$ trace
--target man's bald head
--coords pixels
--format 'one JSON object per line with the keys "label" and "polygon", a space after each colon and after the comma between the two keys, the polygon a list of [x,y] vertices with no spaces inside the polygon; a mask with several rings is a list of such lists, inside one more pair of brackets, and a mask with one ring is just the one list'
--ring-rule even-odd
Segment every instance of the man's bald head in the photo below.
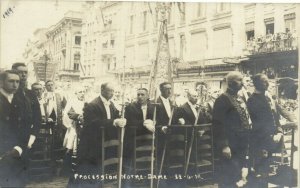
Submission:
{"label": "man's bald head", "polygon": [[228,88],[236,92],[240,90],[242,88],[243,84],[242,85],[243,77],[242,73],[241,73],[237,71],[231,71],[233,72],[229,72],[226,77],[226,80]]}
{"label": "man's bald head", "polygon": [[196,104],[197,102],[198,96],[198,92],[195,90],[189,90],[188,92],[187,90],[187,95],[189,102],[193,103],[191,104]]}
{"label": "man's bald head", "polygon": [[112,83],[108,82],[104,83],[101,85],[101,94],[104,98],[108,100],[112,98],[114,94],[114,85]]}

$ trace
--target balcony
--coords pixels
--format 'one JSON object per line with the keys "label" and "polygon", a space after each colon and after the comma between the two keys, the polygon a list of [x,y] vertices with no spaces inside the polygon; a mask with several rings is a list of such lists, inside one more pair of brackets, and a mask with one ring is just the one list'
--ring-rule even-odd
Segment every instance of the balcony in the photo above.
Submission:
{"label": "balcony", "polygon": [[296,50],[298,48],[297,43],[297,37],[296,33],[292,33],[288,32],[287,33],[283,33],[267,34],[266,36],[262,36],[255,38],[253,37],[249,40],[247,42],[245,51],[248,51],[249,55],[253,55],[267,53],[279,52]]}
{"label": "balcony", "polygon": [[62,69],[64,70],[59,70],[59,73],[58,73],[61,77],[62,75],[69,76],[80,76],[80,71],[78,70],[72,70]]}
{"label": "balcony", "polygon": [[107,42],[102,44],[102,55],[111,55],[116,53],[115,51],[115,47],[114,42],[111,41],[110,43]]}

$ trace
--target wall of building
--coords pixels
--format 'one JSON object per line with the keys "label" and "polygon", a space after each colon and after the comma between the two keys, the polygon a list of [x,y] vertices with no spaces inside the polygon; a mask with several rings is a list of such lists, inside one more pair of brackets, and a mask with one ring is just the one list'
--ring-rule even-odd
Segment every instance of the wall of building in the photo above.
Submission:
{"label": "wall of building", "polygon": [[81,47],[82,41],[81,37],[82,29],[81,25],[82,23],[82,15],[80,12],[69,11],[65,15],[58,23],[50,27],[47,33],[47,35],[50,47],[50,52],[52,57],[52,61],[58,64],[57,69],[57,79],[63,81],[75,81],[75,82],[79,81],[80,74],[80,70],[81,66],[80,67]]}
{"label": "wall of building", "polygon": [[[67,19],[50,29],[53,42],[53,56],[55,60],[60,62],[60,70],[74,70],[74,55],[80,51],[80,79],[94,81],[115,81],[120,79],[124,63],[127,72],[134,72],[138,75],[138,69],[142,67],[148,67],[148,71],[156,57],[161,14],[156,11],[157,3],[153,2],[85,2],[83,8],[82,25],[73,25],[73,21]],[[268,3],[264,4],[220,3],[171,3],[167,12],[168,24],[169,47],[171,58],[178,58],[184,63],[193,67],[200,67],[213,66],[217,67],[215,72],[204,73],[204,79],[214,82],[219,82],[231,67],[223,71],[220,67],[224,66],[223,58],[234,58],[238,60],[248,55],[246,47],[251,32],[254,37],[265,36],[271,24],[271,29],[273,33],[285,32],[287,28],[294,31],[296,23],[296,4],[276,4]],[[176,80],[183,82],[187,79],[198,80],[199,73],[186,77],[182,76]],[[74,46],[74,35],[80,35],[81,31],[81,46]],[[61,53],[65,49],[65,56]],[[73,27],[69,27],[70,22]]]}

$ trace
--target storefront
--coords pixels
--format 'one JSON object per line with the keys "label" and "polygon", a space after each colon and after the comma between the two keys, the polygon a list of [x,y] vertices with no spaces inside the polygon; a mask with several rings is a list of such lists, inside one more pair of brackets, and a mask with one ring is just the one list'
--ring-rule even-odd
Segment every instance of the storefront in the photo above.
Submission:
{"label": "storefront", "polygon": [[297,79],[298,77],[298,51],[296,50],[292,50],[288,51],[284,51],[269,53],[263,53],[259,54],[251,55],[248,56],[249,59],[241,62],[241,68],[243,72],[247,74],[252,75],[259,73],[264,73],[271,79],[289,77],[293,79]]}

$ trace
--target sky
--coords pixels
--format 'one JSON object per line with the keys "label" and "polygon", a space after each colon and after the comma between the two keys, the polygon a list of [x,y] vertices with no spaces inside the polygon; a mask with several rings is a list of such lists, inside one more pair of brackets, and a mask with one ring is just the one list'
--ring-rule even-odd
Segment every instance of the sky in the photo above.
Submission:
{"label": "sky", "polygon": [[[23,53],[28,39],[32,38],[34,31],[39,28],[45,28],[49,27],[53,25],[63,18],[64,14],[69,10],[80,11],[82,3],[82,1],[65,1],[57,0],[1,0],[1,23],[0,44],[1,42],[0,55],[1,59],[0,64],[0,68],[10,68],[11,64],[17,61],[23,61]],[[10,8],[13,12],[9,16],[3,17],[3,13]]]}

